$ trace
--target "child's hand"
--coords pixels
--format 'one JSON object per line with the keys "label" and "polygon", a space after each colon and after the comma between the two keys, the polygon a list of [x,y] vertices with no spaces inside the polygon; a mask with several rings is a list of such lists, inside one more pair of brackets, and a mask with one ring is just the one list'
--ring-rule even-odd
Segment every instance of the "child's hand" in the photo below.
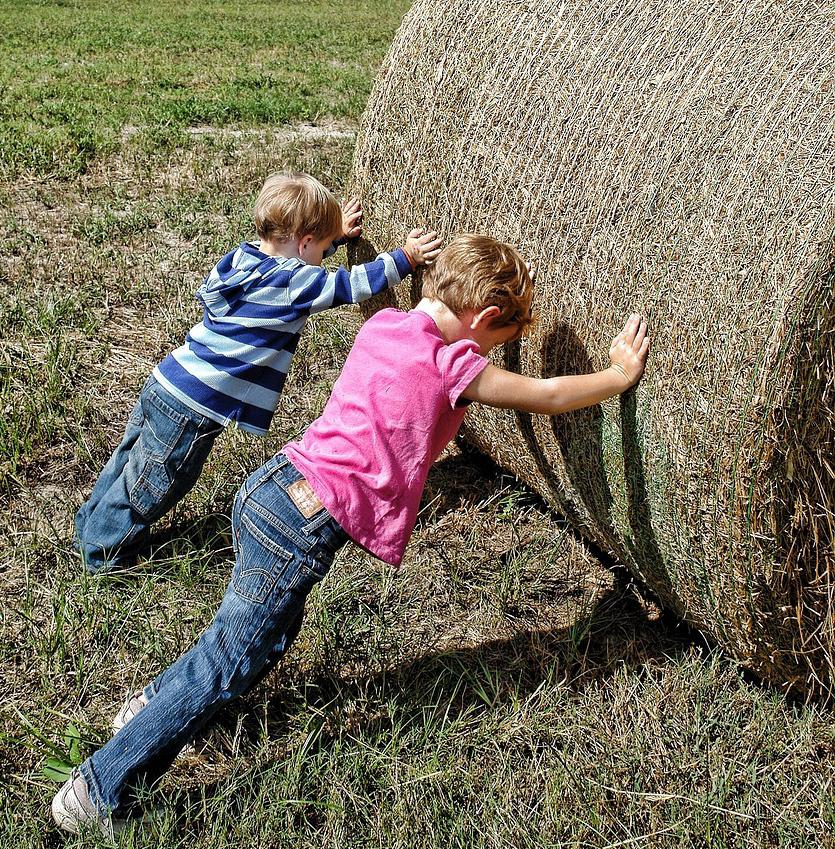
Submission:
{"label": "child's hand", "polygon": [[356,198],[350,198],[342,203],[342,221],[343,239],[348,240],[359,237],[362,233],[362,218],[363,212],[360,201]]}
{"label": "child's hand", "polygon": [[644,371],[650,343],[646,323],[640,315],[632,314],[627,321],[622,331],[613,340],[609,353],[611,368],[623,376],[626,382],[625,390],[637,383]]}
{"label": "child's hand", "polygon": [[414,266],[431,264],[437,257],[441,250],[442,241],[434,231],[426,233],[422,228],[416,228],[409,233],[403,250],[408,255]]}

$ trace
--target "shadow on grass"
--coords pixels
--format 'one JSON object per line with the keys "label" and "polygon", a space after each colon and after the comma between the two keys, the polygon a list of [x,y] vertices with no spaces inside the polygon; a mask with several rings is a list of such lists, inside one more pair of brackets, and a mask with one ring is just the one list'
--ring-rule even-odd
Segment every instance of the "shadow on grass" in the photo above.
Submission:
{"label": "shadow on grass", "polygon": [[[432,693],[434,697],[454,696],[462,711],[471,705],[484,704],[484,681],[496,683],[494,703],[530,694],[547,681],[558,680],[577,692],[591,681],[604,680],[623,668],[637,669],[654,660],[681,655],[694,647],[706,648],[691,631],[657,615],[640,600],[630,583],[620,581],[603,595],[588,613],[569,626],[521,631],[511,636],[432,651],[391,668],[379,670],[369,675],[347,676],[326,673],[313,676],[303,684],[307,693],[317,692],[321,695],[311,700],[311,707],[318,708],[334,702],[340,703],[373,693],[382,698],[394,696],[415,702],[420,708],[420,694]],[[278,695],[276,707],[280,708],[281,699]]]}
{"label": "shadow on grass", "polygon": [[547,682],[558,683],[578,694],[591,683],[605,681],[619,671],[639,669],[652,661],[680,656],[695,649],[706,653],[710,647],[699,640],[699,635],[655,613],[640,600],[632,583],[621,580],[581,619],[567,627],[522,631],[508,637],[431,651],[395,665],[355,675],[322,669],[304,677],[297,668],[280,667],[267,681],[266,705],[263,691],[222,712],[216,721],[223,737],[240,741],[242,735],[253,752],[264,735],[264,716],[269,739],[284,740],[297,728],[299,712],[308,713],[316,730],[315,743],[305,742],[306,749],[327,747],[345,732],[366,737],[386,733],[392,722],[387,706],[397,704],[397,722],[407,721],[412,714],[419,719],[428,708],[439,707],[449,722],[480,709],[493,708],[527,698]]}

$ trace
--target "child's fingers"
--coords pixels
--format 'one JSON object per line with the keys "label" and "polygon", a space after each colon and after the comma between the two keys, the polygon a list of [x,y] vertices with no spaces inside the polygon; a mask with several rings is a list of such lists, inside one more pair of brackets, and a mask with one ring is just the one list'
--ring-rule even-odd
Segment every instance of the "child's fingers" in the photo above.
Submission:
{"label": "child's fingers", "polygon": [[647,326],[645,321],[641,318],[634,337],[631,344],[634,350],[639,350],[647,333]]}
{"label": "child's fingers", "polygon": [[423,228],[415,228],[409,232],[407,238],[412,239],[419,239],[424,232]]}
{"label": "child's fingers", "polygon": [[360,208],[360,202],[357,198],[353,197],[343,202],[342,207],[343,211],[347,213],[352,212]]}
{"label": "child's fingers", "polygon": [[424,250],[432,250],[439,249],[443,240],[434,233],[430,233],[425,235],[419,239]]}
{"label": "child's fingers", "polygon": [[620,335],[625,342],[631,345],[634,339],[638,329],[640,321],[640,315],[633,313],[628,318]]}

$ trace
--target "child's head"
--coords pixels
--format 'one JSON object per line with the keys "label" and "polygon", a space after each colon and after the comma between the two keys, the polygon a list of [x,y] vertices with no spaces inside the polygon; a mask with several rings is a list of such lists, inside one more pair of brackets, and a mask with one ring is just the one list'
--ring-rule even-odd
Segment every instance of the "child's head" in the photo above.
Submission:
{"label": "child's head", "polygon": [[483,235],[469,234],[458,236],[443,249],[435,262],[426,268],[423,275],[422,297],[440,300],[458,317],[466,310],[478,311],[490,306],[498,306],[499,312],[491,322],[493,328],[516,326],[520,335],[532,321],[531,308],[533,284],[529,268],[516,249],[509,245]]}
{"label": "child's head", "polygon": [[271,175],[266,181],[255,203],[254,214],[256,230],[262,240],[280,242],[312,236],[315,241],[332,240],[342,233],[342,213],[339,203],[331,192],[317,180],[308,174],[285,172]]}

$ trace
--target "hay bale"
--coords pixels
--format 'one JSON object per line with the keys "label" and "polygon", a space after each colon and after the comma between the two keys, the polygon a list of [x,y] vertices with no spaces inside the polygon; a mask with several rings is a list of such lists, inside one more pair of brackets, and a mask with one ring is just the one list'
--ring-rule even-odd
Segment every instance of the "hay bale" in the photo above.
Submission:
{"label": "hay bale", "polygon": [[835,306],[832,265],[835,222],[832,62],[835,51],[831,6],[815,2],[611,0],[522,1],[456,0],[442,5],[418,0],[407,15],[378,77],[355,154],[352,188],[363,198],[374,248],[393,246],[412,223],[434,226],[446,237],[472,230],[517,243],[538,269],[535,334],[496,356],[499,363],[535,376],[585,372],[606,366],[609,341],[632,309],[648,314],[654,342],[649,370],[638,390],[595,409],[553,418],[474,408],[466,432],[471,440],[542,493],[594,542],[624,562],[662,600],[772,682],[808,697],[833,693],[835,465]]}

